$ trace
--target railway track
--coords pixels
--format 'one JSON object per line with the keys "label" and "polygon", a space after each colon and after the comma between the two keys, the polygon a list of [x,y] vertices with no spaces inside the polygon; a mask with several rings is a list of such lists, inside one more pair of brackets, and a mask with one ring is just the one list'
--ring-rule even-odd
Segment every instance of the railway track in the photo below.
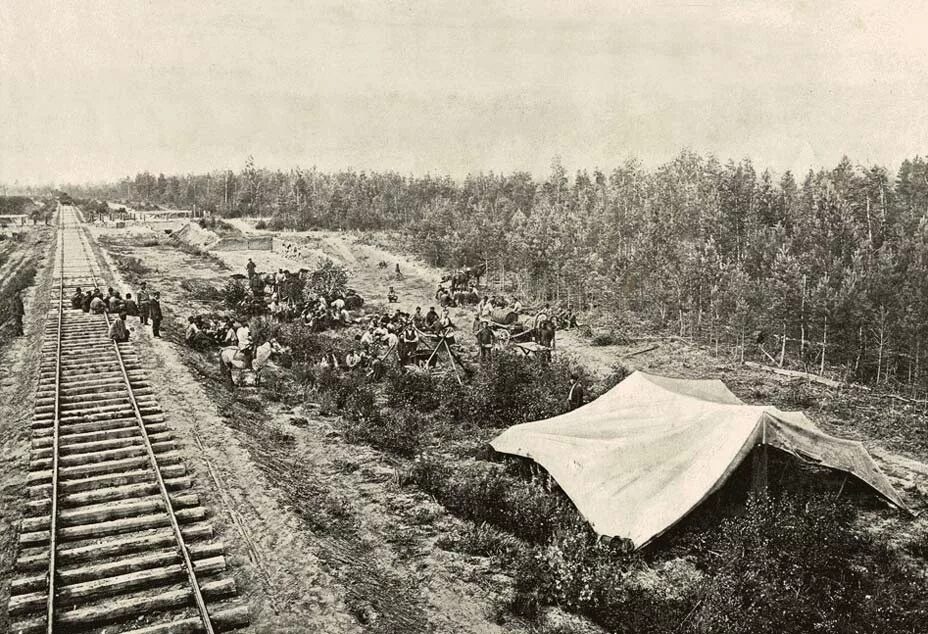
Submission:
{"label": "railway track", "polygon": [[228,575],[223,543],[216,539],[180,456],[172,433],[131,343],[117,344],[108,338],[109,317],[71,309],[70,298],[76,287],[91,288],[105,284],[75,207],[60,207],[55,271],[44,335],[32,428],[32,448],[27,485],[28,497],[21,529],[8,609],[13,632],[29,633],[77,632],[153,634],[224,631],[248,624],[248,609],[235,598],[236,584]]}

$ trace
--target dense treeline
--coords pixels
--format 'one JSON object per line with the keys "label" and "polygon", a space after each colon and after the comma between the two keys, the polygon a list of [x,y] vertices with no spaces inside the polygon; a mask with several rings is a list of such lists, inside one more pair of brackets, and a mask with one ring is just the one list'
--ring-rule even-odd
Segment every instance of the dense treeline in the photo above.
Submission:
{"label": "dense treeline", "polygon": [[460,182],[444,177],[355,172],[322,173],[316,170],[271,171],[258,169],[250,159],[241,172],[178,177],[140,173],[134,180],[74,193],[184,207],[196,206],[224,215],[268,215],[271,228],[394,229],[409,235],[416,250],[433,263],[445,267],[489,261],[491,282],[504,276],[528,297],[570,301],[584,309],[596,304],[638,321],[645,320],[711,346],[795,366],[834,369],[845,379],[919,387],[925,383],[923,339],[928,321],[928,167],[922,158],[904,161],[894,175],[884,168],[857,166],[845,158],[834,169],[808,173],[798,181],[789,171],[779,177],[756,170],[749,160],[724,163],[687,151],[651,172],[632,160],[608,173],[580,171],[571,178],[557,161],[548,178],[540,182],[525,173],[472,175]]}

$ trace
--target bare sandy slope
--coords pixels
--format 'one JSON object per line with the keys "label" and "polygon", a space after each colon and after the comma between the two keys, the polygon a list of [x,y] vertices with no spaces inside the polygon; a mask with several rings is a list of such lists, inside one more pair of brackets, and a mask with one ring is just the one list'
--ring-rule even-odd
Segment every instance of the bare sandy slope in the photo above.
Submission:
{"label": "bare sandy slope", "polygon": [[0,515],[3,519],[0,526],[0,631],[7,631],[9,625],[6,607],[9,597],[9,591],[20,521],[26,496],[26,477],[28,469],[30,433],[30,424],[34,405],[34,393],[38,378],[39,353],[46,316],[47,296],[52,268],[49,264],[54,250],[50,231],[41,229],[44,239],[40,242],[40,233],[31,234],[25,243],[13,247],[0,284],[5,283],[11,273],[24,264],[27,252],[38,255],[39,270],[36,277],[36,283],[23,294],[26,316],[24,323],[25,336],[14,339],[0,350],[0,367],[5,368],[0,375]]}

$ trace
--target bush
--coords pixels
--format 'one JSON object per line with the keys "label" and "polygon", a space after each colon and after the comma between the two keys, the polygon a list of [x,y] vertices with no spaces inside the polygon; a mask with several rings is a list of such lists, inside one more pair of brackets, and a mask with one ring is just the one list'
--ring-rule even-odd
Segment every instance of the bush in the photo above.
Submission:
{"label": "bush", "polygon": [[151,269],[138,258],[129,256],[117,256],[117,263],[118,267],[131,285],[137,283],[151,272]]}
{"label": "bush", "polygon": [[250,290],[245,282],[236,278],[232,278],[226,282],[222,292],[223,298],[223,303],[226,308],[231,311],[237,311],[240,305],[250,294]]}
{"label": "bush", "polygon": [[349,276],[346,268],[327,258],[322,263],[310,276],[305,285],[305,291],[312,296],[320,296],[328,298],[342,297],[346,295]]}
{"label": "bush", "polygon": [[444,458],[432,456],[418,459],[407,475],[406,482],[412,482],[433,496],[450,511],[463,518],[478,522],[487,522],[530,542],[540,543],[551,537],[557,529],[575,515],[576,511],[566,496],[550,494],[537,483],[513,478],[505,474],[501,466],[477,461],[468,461],[452,469],[442,464]]}
{"label": "bush", "polygon": [[425,416],[411,410],[388,410],[378,413],[374,407],[372,394],[358,391],[349,398],[346,407],[346,438],[351,442],[365,443],[377,448],[402,456],[413,456],[419,451],[422,438],[428,427],[428,421]]}
{"label": "bush", "polygon": [[742,516],[723,521],[716,534],[708,538],[705,549],[719,554],[711,563],[712,577],[700,596],[701,608],[694,618],[693,631],[734,633],[777,632],[798,634],[808,632],[857,632],[888,633],[918,631],[928,616],[928,605],[923,601],[918,574],[903,567],[898,557],[853,531],[854,509],[847,503],[836,504],[825,496],[803,501],[788,495],[778,499],[761,496],[750,498]]}
{"label": "bush", "polygon": [[258,230],[262,230],[267,229],[267,222],[266,222],[262,219],[263,220],[258,220],[255,225],[255,229]]}
{"label": "bush", "polygon": [[510,565],[521,556],[525,548],[524,544],[513,536],[485,523],[468,524],[453,532],[444,535],[437,540],[436,544],[439,548],[467,554],[493,558],[504,565]]}
{"label": "bush", "polygon": [[608,346],[617,344],[618,340],[614,332],[610,331],[597,333],[592,337],[590,344],[593,346]]}
{"label": "bush", "polygon": [[502,353],[496,355],[491,362],[484,365],[468,386],[445,401],[444,410],[455,421],[481,427],[498,427],[547,418],[564,413],[567,408],[566,398],[569,390],[571,372],[585,372],[559,359],[545,365],[512,353]]}
{"label": "bush", "polygon": [[[394,372],[388,374],[386,390],[388,397],[388,407],[393,408],[411,408],[423,412],[432,412],[438,409],[444,403],[457,397],[456,391],[449,392],[445,390],[445,382],[442,377],[437,377],[428,373],[410,372]],[[459,385],[454,379],[449,382],[455,386]]]}

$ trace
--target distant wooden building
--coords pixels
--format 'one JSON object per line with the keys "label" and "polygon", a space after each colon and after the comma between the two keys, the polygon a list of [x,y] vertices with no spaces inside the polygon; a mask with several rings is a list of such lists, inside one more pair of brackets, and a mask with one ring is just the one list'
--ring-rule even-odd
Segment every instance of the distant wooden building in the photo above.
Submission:
{"label": "distant wooden building", "polygon": [[25,226],[30,217],[25,214],[4,214],[0,216],[0,227],[6,227]]}

